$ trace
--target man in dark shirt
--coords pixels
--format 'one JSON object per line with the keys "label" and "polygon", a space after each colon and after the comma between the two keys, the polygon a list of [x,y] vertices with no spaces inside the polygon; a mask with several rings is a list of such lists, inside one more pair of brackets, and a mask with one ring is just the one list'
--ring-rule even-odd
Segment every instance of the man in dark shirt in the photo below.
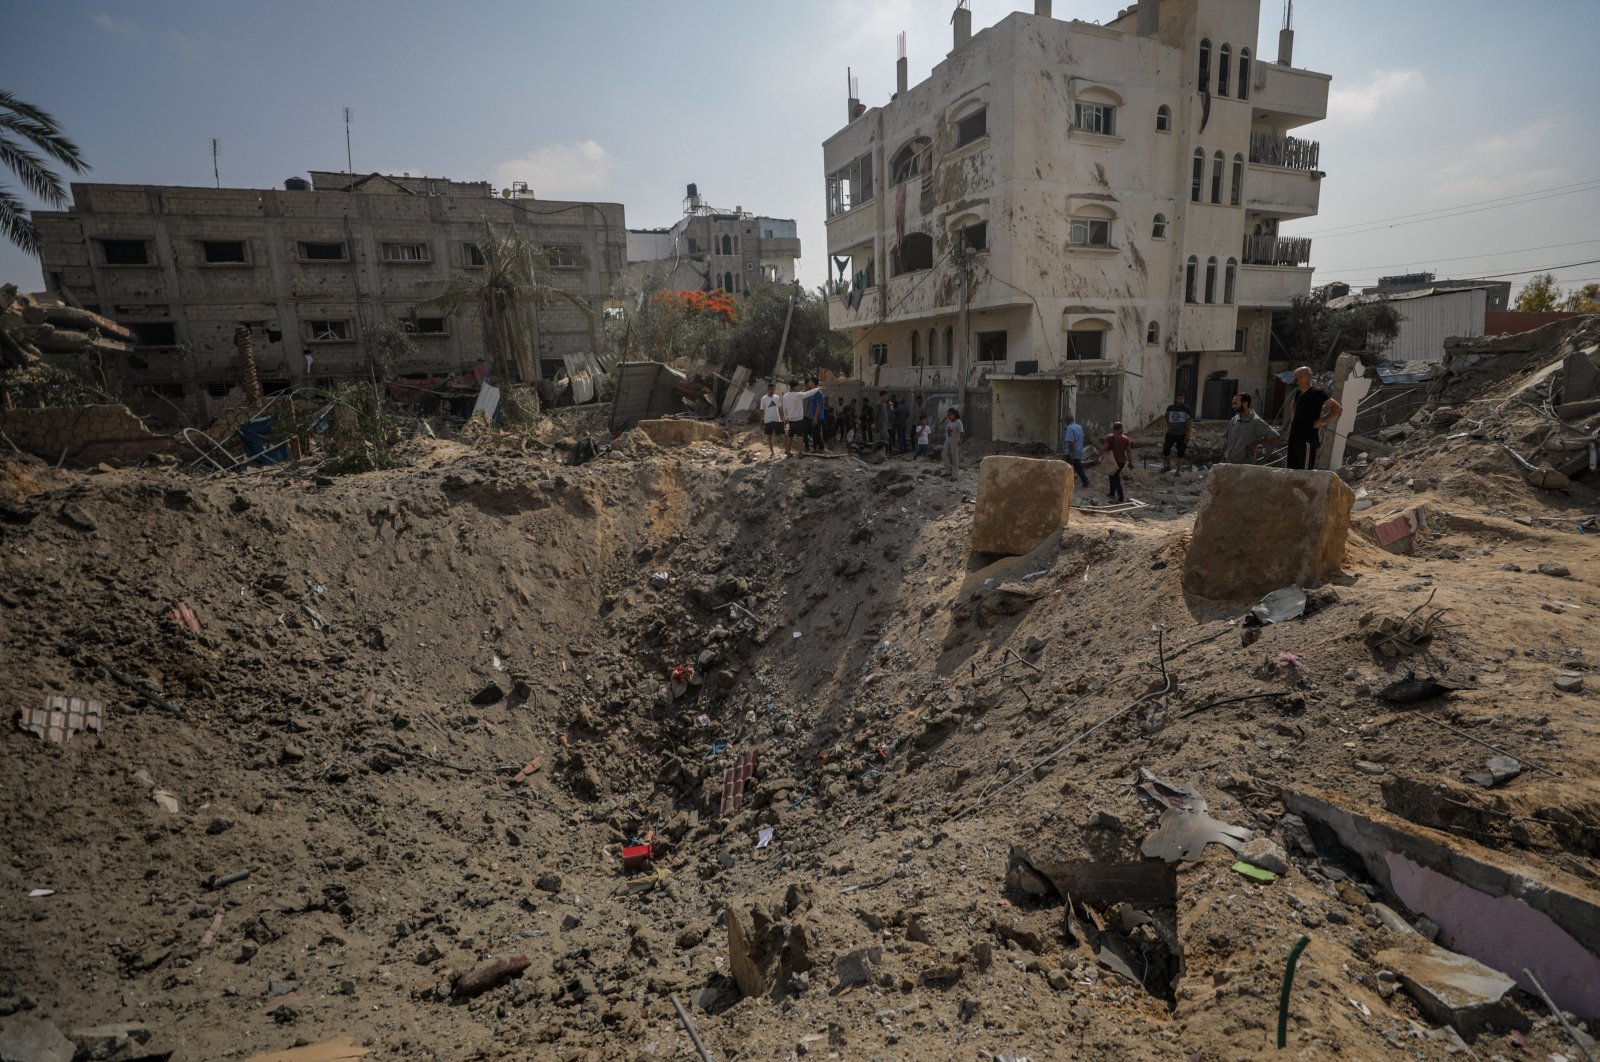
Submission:
{"label": "man in dark shirt", "polygon": [[1342,405],[1322,390],[1313,386],[1312,370],[1305,365],[1294,369],[1293,379],[1298,392],[1295,396],[1288,439],[1287,467],[1291,469],[1315,469],[1321,429],[1328,422],[1336,419],[1343,411]]}
{"label": "man in dark shirt", "polygon": [[909,423],[910,407],[901,396],[896,395],[893,417],[895,440],[895,447],[898,453],[904,454],[910,452],[909,439]]}
{"label": "man in dark shirt", "polygon": [[1181,473],[1186,452],[1187,444],[1194,419],[1192,413],[1186,405],[1186,396],[1181,393],[1175,395],[1174,403],[1166,408],[1166,429],[1162,450],[1164,472],[1172,469],[1171,453],[1176,449],[1177,455],[1177,471]]}

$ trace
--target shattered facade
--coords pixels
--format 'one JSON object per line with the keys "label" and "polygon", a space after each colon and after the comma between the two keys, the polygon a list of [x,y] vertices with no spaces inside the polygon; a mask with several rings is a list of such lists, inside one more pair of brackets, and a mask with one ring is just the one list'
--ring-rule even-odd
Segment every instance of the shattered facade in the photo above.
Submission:
{"label": "shattered facade", "polygon": [[1046,2],[973,35],[967,9],[956,10],[954,48],[924,83],[906,85],[884,106],[849,103],[850,122],[824,143],[829,254],[849,261],[833,278],[832,323],[854,337],[857,372],[872,386],[949,388],[964,372],[967,386],[993,395],[995,439],[1053,443],[1058,415],[1070,409],[1094,435],[1116,420],[1143,424],[1183,390],[1196,409],[1200,382],[1216,370],[1265,395],[1270,315],[1310,289],[1310,240],[1280,236],[1280,224],[1317,214],[1321,177],[1318,144],[1289,134],[1326,115],[1329,76],[1291,66],[1292,30],[1280,35],[1278,63],[1258,61],[1258,3],[1238,0],[1146,0],[1106,25],[1054,19]]}
{"label": "shattered facade", "polygon": [[762,216],[743,211],[741,205],[726,211],[706,204],[696,185],[690,184],[684,202],[684,217],[668,228],[627,230],[628,281],[631,288],[639,291],[652,282],[667,290],[723,290],[741,301],[758,279],[785,284],[794,281],[801,248],[795,220]]}
{"label": "shattered facade", "polygon": [[626,241],[623,205],[497,197],[489,183],[313,171],[311,181],[292,177],[281,190],[74,183],[71,210],[37,213],[45,287],[126,324],[137,336],[136,349],[116,365],[131,391],[144,393],[146,407],[171,404],[198,414],[240,382],[234,336],[240,324],[250,329],[263,386],[269,391],[368,375],[363,335],[372,326],[395,321],[410,332],[416,354],[391,368],[404,376],[458,372],[488,359],[483,330],[475,315],[451,316],[427,303],[449,280],[482,269],[480,242],[486,222],[502,232],[512,227],[550,250],[559,284],[591,305],[592,316],[560,300],[538,312],[540,374],[548,380],[565,372],[564,357],[599,352],[602,302],[623,270]]}

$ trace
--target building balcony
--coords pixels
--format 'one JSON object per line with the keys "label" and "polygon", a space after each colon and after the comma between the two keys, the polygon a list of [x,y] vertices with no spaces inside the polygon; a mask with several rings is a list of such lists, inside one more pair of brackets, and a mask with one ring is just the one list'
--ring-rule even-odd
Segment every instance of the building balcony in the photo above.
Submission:
{"label": "building balcony", "polygon": [[1265,131],[1252,131],[1250,138],[1249,161],[1253,164],[1306,171],[1319,171],[1320,143]]}
{"label": "building balcony", "polygon": [[795,237],[762,238],[760,245],[760,253],[763,258],[801,258],[801,244],[799,238]]}
{"label": "building balcony", "polygon": [[1309,264],[1311,241],[1308,237],[1282,237],[1271,235],[1246,235],[1243,240],[1242,262],[1247,265],[1280,266],[1301,267]]}
{"label": "building balcony", "polygon": [[856,327],[864,327],[878,322],[881,314],[883,289],[881,285],[860,290],[859,300],[853,308],[845,295],[833,295],[828,300],[829,322],[831,329],[840,330]]}
{"label": "building balcony", "polygon": [[877,233],[877,204],[872,200],[868,200],[842,213],[832,216],[827,221],[827,245],[830,254],[842,254],[852,248],[864,245],[871,246]]}
{"label": "building balcony", "polygon": [[1252,160],[1245,186],[1244,206],[1248,210],[1272,215],[1281,218],[1299,218],[1312,216],[1318,213],[1320,198],[1320,173],[1257,164]]}
{"label": "building balcony", "polygon": [[1260,119],[1283,128],[1292,128],[1326,118],[1330,75],[1298,68],[1267,63],[1259,63],[1254,66],[1257,82],[1250,101],[1254,114]]}
{"label": "building balcony", "polygon": [[1309,267],[1247,264],[1240,266],[1238,281],[1237,304],[1242,307],[1289,309],[1295,296],[1304,296],[1309,292],[1313,270]]}

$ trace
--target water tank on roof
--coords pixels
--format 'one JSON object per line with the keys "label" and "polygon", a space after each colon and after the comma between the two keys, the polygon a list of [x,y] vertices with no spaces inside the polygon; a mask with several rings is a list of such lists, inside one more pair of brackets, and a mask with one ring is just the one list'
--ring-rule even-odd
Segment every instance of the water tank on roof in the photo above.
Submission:
{"label": "water tank on roof", "polygon": [[698,194],[697,186],[694,182],[687,185],[686,196],[691,199],[697,198]]}
{"label": "water tank on roof", "polygon": [[311,182],[305,178],[299,177],[292,177],[284,180],[284,189],[291,191],[309,191],[312,187]]}

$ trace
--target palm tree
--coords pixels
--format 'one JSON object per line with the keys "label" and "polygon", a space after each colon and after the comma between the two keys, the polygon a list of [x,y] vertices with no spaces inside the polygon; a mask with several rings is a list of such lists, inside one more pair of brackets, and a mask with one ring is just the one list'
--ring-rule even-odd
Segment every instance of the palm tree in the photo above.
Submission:
{"label": "palm tree", "polygon": [[561,299],[592,316],[593,310],[579,294],[557,287],[549,250],[532,243],[514,227],[500,234],[485,220],[484,239],[478,246],[483,267],[449,281],[443,292],[427,301],[449,313],[474,306],[482,318],[485,339],[499,385],[505,388],[517,380],[529,385],[539,378],[536,356],[538,313]]}
{"label": "palm tree", "polygon": [[[0,162],[18,178],[25,189],[52,207],[65,207],[68,203],[67,188],[40,151],[78,174],[90,168],[77,145],[61,133],[53,116],[33,105],[17,99],[10,91],[0,90]],[[8,186],[0,185],[0,233],[24,251],[37,256],[39,249],[38,233],[28,208]]]}

